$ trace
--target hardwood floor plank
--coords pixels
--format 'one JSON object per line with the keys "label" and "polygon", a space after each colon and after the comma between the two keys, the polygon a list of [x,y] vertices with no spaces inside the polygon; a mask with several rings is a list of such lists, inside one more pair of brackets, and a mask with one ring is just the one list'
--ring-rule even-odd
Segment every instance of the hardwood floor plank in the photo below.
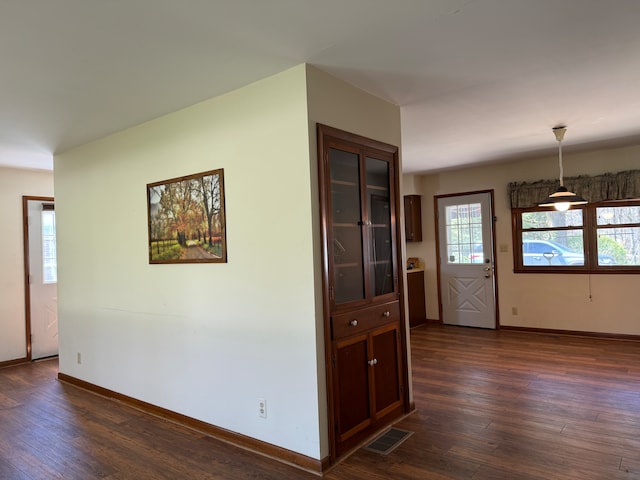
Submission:
{"label": "hardwood floor plank", "polygon": [[29,476],[15,467],[3,458],[0,458],[0,478],[9,480],[33,480],[33,478]]}
{"label": "hardwood floor plank", "polygon": [[[411,331],[414,401],[418,410],[395,425],[415,433],[398,448],[386,456],[359,449],[324,475],[328,480],[619,480],[640,479],[640,343],[618,340],[462,328],[429,324]],[[46,480],[57,478],[76,480],[214,479],[311,480],[317,476],[258,455],[56,380],[57,364],[55,360],[0,368],[0,480]]]}

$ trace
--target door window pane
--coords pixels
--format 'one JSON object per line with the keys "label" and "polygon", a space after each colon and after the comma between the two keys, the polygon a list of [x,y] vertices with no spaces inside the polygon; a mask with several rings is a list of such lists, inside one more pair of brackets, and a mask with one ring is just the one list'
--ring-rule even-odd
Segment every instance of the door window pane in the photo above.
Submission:
{"label": "door window pane", "polygon": [[57,267],[56,238],[55,211],[51,210],[43,210],[41,213],[42,235],[42,254],[43,276],[43,283],[48,284],[57,282]]}
{"label": "door window pane", "polygon": [[453,264],[483,263],[484,259],[483,248],[482,225],[482,216],[480,203],[472,203],[449,206],[445,207],[447,242],[447,257],[448,263]]}

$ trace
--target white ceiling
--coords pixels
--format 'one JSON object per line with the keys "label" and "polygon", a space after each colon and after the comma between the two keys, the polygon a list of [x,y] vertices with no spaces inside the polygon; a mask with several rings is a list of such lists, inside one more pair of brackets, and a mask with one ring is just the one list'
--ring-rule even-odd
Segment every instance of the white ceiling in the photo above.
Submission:
{"label": "white ceiling", "polygon": [[550,128],[564,122],[568,127],[564,148],[589,144],[623,145],[640,142],[640,0],[131,0],[1,0],[0,11],[0,165],[51,169],[53,154],[234,89],[305,61],[402,107],[403,161],[406,172],[425,172],[552,151],[558,147]]}

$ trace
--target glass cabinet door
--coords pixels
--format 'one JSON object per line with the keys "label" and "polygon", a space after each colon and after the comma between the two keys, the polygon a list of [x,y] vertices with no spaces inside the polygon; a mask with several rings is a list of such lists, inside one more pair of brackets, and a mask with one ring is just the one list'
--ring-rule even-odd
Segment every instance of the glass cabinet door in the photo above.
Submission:
{"label": "glass cabinet door", "polygon": [[383,295],[394,291],[394,282],[392,236],[392,224],[390,190],[390,179],[389,162],[366,156],[365,163],[366,196],[367,202],[368,219],[366,223],[368,227],[368,250],[370,285],[372,296]]}
{"label": "glass cabinet door", "polygon": [[365,143],[358,143],[349,138],[332,138],[324,137],[321,155],[320,176],[323,187],[321,194],[326,255],[326,274],[328,299],[332,308],[345,309],[374,302],[397,300],[398,286],[396,234],[395,147],[365,139]]}
{"label": "glass cabinet door", "polygon": [[332,220],[332,239],[333,283],[335,304],[339,304],[364,299],[365,295],[365,288],[363,264],[363,247],[361,207],[360,168],[359,154],[332,148],[329,150],[331,210]]}

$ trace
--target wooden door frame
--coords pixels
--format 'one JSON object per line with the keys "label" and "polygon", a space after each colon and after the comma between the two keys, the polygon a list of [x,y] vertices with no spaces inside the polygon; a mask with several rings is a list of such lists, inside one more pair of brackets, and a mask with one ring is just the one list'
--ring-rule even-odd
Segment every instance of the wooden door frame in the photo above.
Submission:
{"label": "wooden door frame", "polygon": [[478,194],[489,194],[490,198],[490,206],[492,246],[494,287],[495,315],[495,329],[500,330],[500,320],[498,294],[498,275],[496,249],[496,242],[495,223],[497,219],[495,215],[495,202],[493,189],[482,190],[438,195],[434,195],[434,210],[436,250],[437,283],[438,305],[440,324],[443,324],[443,310],[441,281],[440,248],[439,216],[438,199]]}
{"label": "wooden door frame", "polygon": [[31,321],[31,307],[30,303],[31,297],[29,276],[30,278],[29,237],[28,210],[28,203],[31,201],[55,202],[54,197],[34,196],[22,196],[23,222],[23,257],[24,281],[25,303],[25,322],[26,344],[26,357],[23,359],[27,362],[32,361]]}

